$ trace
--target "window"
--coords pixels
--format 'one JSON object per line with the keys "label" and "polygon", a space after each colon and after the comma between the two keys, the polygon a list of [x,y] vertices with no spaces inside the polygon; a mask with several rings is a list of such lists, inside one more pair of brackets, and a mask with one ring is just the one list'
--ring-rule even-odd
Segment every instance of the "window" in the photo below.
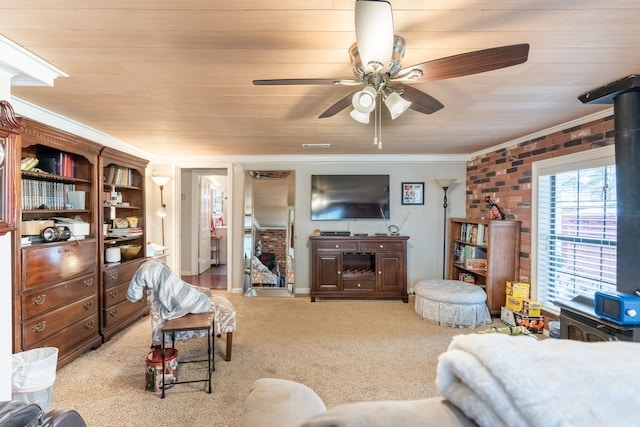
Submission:
{"label": "window", "polygon": [[532,240],[533,255],[532,272],[537,284],[537,297],[547,311],[556,313],[560,310],[552,302],[559,300],[570,300],[579,295],[592,297],[595,291],[616,291],[616,184],[613,146],[535,163],[534,168],[534,199],[536,203],[534,227],[535,244]]}

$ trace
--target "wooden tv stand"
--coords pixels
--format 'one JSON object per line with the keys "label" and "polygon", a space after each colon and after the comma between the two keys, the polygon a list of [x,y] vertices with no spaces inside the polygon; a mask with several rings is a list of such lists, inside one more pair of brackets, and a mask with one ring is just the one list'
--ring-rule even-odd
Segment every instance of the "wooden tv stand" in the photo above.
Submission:
{"label": "wooden tv stand", "polygon": [[407,244],[408,236],[374,236],[310,236],[311,264],[311,301],[315,302],[316,298],[359,298],[382,299],[400,299],[408,304],[407,283]]}

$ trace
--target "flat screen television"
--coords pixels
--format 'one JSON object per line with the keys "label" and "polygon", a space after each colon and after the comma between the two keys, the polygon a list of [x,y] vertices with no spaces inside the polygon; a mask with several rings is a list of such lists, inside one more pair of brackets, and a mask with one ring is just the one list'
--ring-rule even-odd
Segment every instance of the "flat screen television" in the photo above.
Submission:
{"label": "flat screen television", "polygon": [[311,175],[311,220],[340,220],[363,219],[375,219],[384,220],[390,218],[389,175]]}

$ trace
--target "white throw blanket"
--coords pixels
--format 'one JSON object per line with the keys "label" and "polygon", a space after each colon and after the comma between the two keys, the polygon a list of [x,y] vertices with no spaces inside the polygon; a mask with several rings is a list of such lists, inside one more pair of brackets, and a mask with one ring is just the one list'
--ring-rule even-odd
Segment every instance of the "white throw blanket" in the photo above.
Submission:
{"label": "white throw blanket", "polygon": [[455,336],[447,351],[439,356],[437,383],[441,395],[448,399],[481,426],[493,427],[504,426],[512,427],[523,426],[547,427],[562,426],[620,426],[640,425],[640,343],[618,342],[600,342],[590,343],[561,339],[534,340],[526,336],[513,336],[498,334],[474,334]]}
{"label": "white throw blanket", "polygon": [[161,320],[168,320],[178,318],[190,313],[202,313],[212,311],[212,305],[207,296],[183,281],[165,265],[153,260],[148,260],[141,265],[132,278],[127,293],[127,299],[132,302],[136,302],[142,298],[144,288],[156,291],[161,304]]}

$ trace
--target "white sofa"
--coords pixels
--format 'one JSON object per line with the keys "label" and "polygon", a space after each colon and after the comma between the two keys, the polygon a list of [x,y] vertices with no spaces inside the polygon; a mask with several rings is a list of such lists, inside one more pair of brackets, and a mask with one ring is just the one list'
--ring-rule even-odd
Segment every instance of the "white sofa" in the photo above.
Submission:
{"label": "white sofa", "polygon": [[539,340],[534,337],[483,333],[455,336],[447,351],[439,356],[436,381],[441,397],[409,401],[358,402],[327,408],[319,396],[304,384],[281,379],[260,379],[254,383],[246,399],[240,427],[280,426],[327,427],[436,426],[441,427],[498,426],[519,426],[542,427],[567,426],[638,425],[637,409],[640,405],[640,375],[636,366],[640,356],[640,343],[610,341],[590,343],[560,339]]}
{"label": "white sofa", "polygon": [[322,427],[360,426],[364,427],[383,426],[402,426],[445,427],[449,426],[472,427],[478,426],[466,417],[463,413],[448,401],[440,397],[413,401],[360,402],[334,407],[328,410],[319,396],[307,386],[296,382],[282,379],[262,378],[254,383],[246,400],[241,420],[240,427]]}

